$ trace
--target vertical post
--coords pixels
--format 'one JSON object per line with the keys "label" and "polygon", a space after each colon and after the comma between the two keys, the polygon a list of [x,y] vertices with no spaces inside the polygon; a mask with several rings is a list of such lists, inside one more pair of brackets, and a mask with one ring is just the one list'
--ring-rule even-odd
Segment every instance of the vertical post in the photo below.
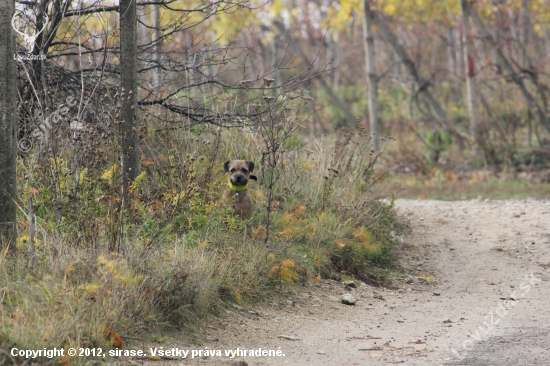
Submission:
{"label": "vertical post", "polygon": [[122,122],[122,132],[123,174],[129,182],[133,181],[139,174],[138,133],[137,114],[137,36],[136,0],[120,0],[120,56],[121,84],[123,89],[122,108],[121,114]]}
{"label": "vertical post", "polygon": [[469,12],[470,0],[461,0],[462,26],[462,42],[464,59],[467,90],[467,99],[470,121],[470,131],[475,144],[479,146],[482,141],[481,128],[480,130],[478,111],[476,86],[475,81],[475,66],[472,43],[470,34],[471,32]]}
{"label": "vertical post", "polygon": [[15,10],[15,0],[2,0],[0,4],[0,66],[0,102],[0,250],[3,245],[7,245],[9,250],[15,249],[16,229],[16,156],[17,150],[16,127],[17,116],[16,109],[16,77],[17,67],[14,57],[16,53],[15,40],[15,32],[10,24]]}
{"label": "vertical post", "polygon": [[371,132],[373,149],[377,152],[379,149],[379,129],[377,105],[377,76],[374,52],[374,40],[372,32],[372,16],[370,6],[370,0],[363,0],[364,11],[363,28],[364,41],[366,64],[368,91],[370,128]]}
{"label": "vertical post", "polygon": [[121,158],[122,190],[120,230],[120,244],[117,251],[124,251],[122,244],[124,241],[124,215],[128,199],[128,191],[130,184],[139,174],[139,133],[137,119],[137,31],[136,0],[121,0],[119,9],[120,23],[120,62],[122,94],[121,123],[121,140],[122,154]]}

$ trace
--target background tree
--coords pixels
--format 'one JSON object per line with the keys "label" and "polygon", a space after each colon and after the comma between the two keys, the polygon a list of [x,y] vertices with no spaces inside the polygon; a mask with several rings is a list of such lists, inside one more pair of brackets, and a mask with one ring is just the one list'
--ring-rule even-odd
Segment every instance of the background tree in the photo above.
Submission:
{"label": "background tree", "polygon": [[374,38],[372,32],[372,14],[370,8],[370,0],[363,0],[363,8],[364,12],[363,21],[363,31],[365,39],[364,42],[366,62],[367,77],[367,81],[369,97],[369,109],[370,129],[373,142],[373,147],[377,152],[379,149],[379,137],[378,114],[378,88],[377,90],[378,76],[376,70],[376,66],[374,50]]}
{"label": "background tree", "polygon": [[[121,132],[122,154],[121,160],[122,178],[122,208],[121,212],[123,212],[127,203],[129,186],[139,174],[140,162],[139,137],[139,131],[137,111],[137,33],[136,0],[121,0],[119,13],[120,29],[120,70],[122,93],[121,120]],[[121,224],[121,238],[123,238],[123,227]]]}
{"label": "background tree", "polygon": [[0,243],[6,244],[11,248],[15,248],[16,230],[16,155],[17,144],[15,132],[16,128],[16,63],[13,57],[16,53],[15,44],[15,33],[11,25],[11,19],[14,13],[14,0],[2,0],[0,4],[0,64],[3,64],[0,68]]}
{"label": "background tree", "polygon": [[476,73],[475,70],[475,64],[471,37],[471,32],[469,11],[471,4],[471,2],[467,0],[460,0],[461,10],[462,41],[464,58],[466,80],[467,94],[467,101],[469,113],[470,125],[470,132],[474,142],[478,147],[484,144],[483,132],[480,123],[478,113],[478,102],[476,85],[475,80]]}

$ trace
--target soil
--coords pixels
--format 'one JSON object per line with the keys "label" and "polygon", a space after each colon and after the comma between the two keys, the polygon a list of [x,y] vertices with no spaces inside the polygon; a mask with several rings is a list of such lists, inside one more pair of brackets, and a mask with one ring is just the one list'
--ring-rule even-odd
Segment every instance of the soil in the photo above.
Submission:
{"label": "soil", "polygon": [[[164,349],[220,350],[223,356],[168,358],[154,364],[187,365],[203,364],[218,365],[436,365],[550,365],[550,200],[513,200],[497,201],[479,199],[467,201],[398,200],[395,207],[411,229],[396,248],[400,270],[388,273],[384,286],[377,287],[356,280],[357,289],[336,281],[324,280],[301,287],[261,305],[234,306],[225,316],[210,320],[203,330],[185,339],[162,342]],[[226,357],[224,351],[237,349],[250,351],[279,350],[284,356],[246,356]],[[342,304],[339,297],[348,292],[358,301],[352,306]]]}

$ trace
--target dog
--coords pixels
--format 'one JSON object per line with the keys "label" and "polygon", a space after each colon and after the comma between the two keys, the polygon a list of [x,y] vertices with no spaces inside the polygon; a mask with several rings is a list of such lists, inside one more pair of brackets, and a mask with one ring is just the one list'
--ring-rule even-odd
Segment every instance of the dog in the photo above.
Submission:
{"label": "dog", "polygon": [[235,201],[234,206],[236,215],[242,219],[249,220],[252,216],[252,205],[248,189],[248,184],[250,180],[257,180],[257,177],[251,174],[254,168],[254,164],[252,161],[240,160],[229,160],[224,163],[224,171],[228,177],[229,190],[225,192],[222,198],[227,199],[235,196]]}

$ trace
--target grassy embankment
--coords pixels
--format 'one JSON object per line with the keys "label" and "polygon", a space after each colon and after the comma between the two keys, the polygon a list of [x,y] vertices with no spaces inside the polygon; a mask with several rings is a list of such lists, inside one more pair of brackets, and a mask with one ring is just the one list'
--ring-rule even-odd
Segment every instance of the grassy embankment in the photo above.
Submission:
{"label": "grassy embankment", "polygon": [[[265,143],[255,130],[230,131],[204,127],[185,131],[176,131],[164,136],[157,134],[145,141],[148,147],[142,159],[142,173],[130,189],[129,206],[123,218],[120,209],[119,172],[116,149],[106,146],[97,157],[102,163],[75,170],[69,166],[70,154],[53,156],[30,155],[19,160],[18,178],[20,206],[18,250],[10,255],[5,250],[0,257],[0,348],[5,352],[12,347],[31,349],[61,347],[110,347],[137,335],[150,340],[164,330],[185,328],[219,312],[229,304],[260,300],[270,293],[321,279],[366,274],[371,267],[386,265],[391,258],[392,232],[397,226],[392,206],[378,199],[374,189],[381,175],[375,171],[375,160],[365,135],[359,132],[345,132],[338,137],[304,141],[294,134],[283,141],[284,152],[275,166],[262,165]],[[255,202],[255,216],[247,223],[235,218],[227,204],[218,199],[227,187],[222,165],[228,157],[255,160],[258,183],[251,183],[250,193]],[[26,203],[32,195],[36,214],[35,259],[29,267],[29,220]],[[5,353],[0,355],[1,362],[19,363]],[[59,361],[42,359],[43,363]]]}

